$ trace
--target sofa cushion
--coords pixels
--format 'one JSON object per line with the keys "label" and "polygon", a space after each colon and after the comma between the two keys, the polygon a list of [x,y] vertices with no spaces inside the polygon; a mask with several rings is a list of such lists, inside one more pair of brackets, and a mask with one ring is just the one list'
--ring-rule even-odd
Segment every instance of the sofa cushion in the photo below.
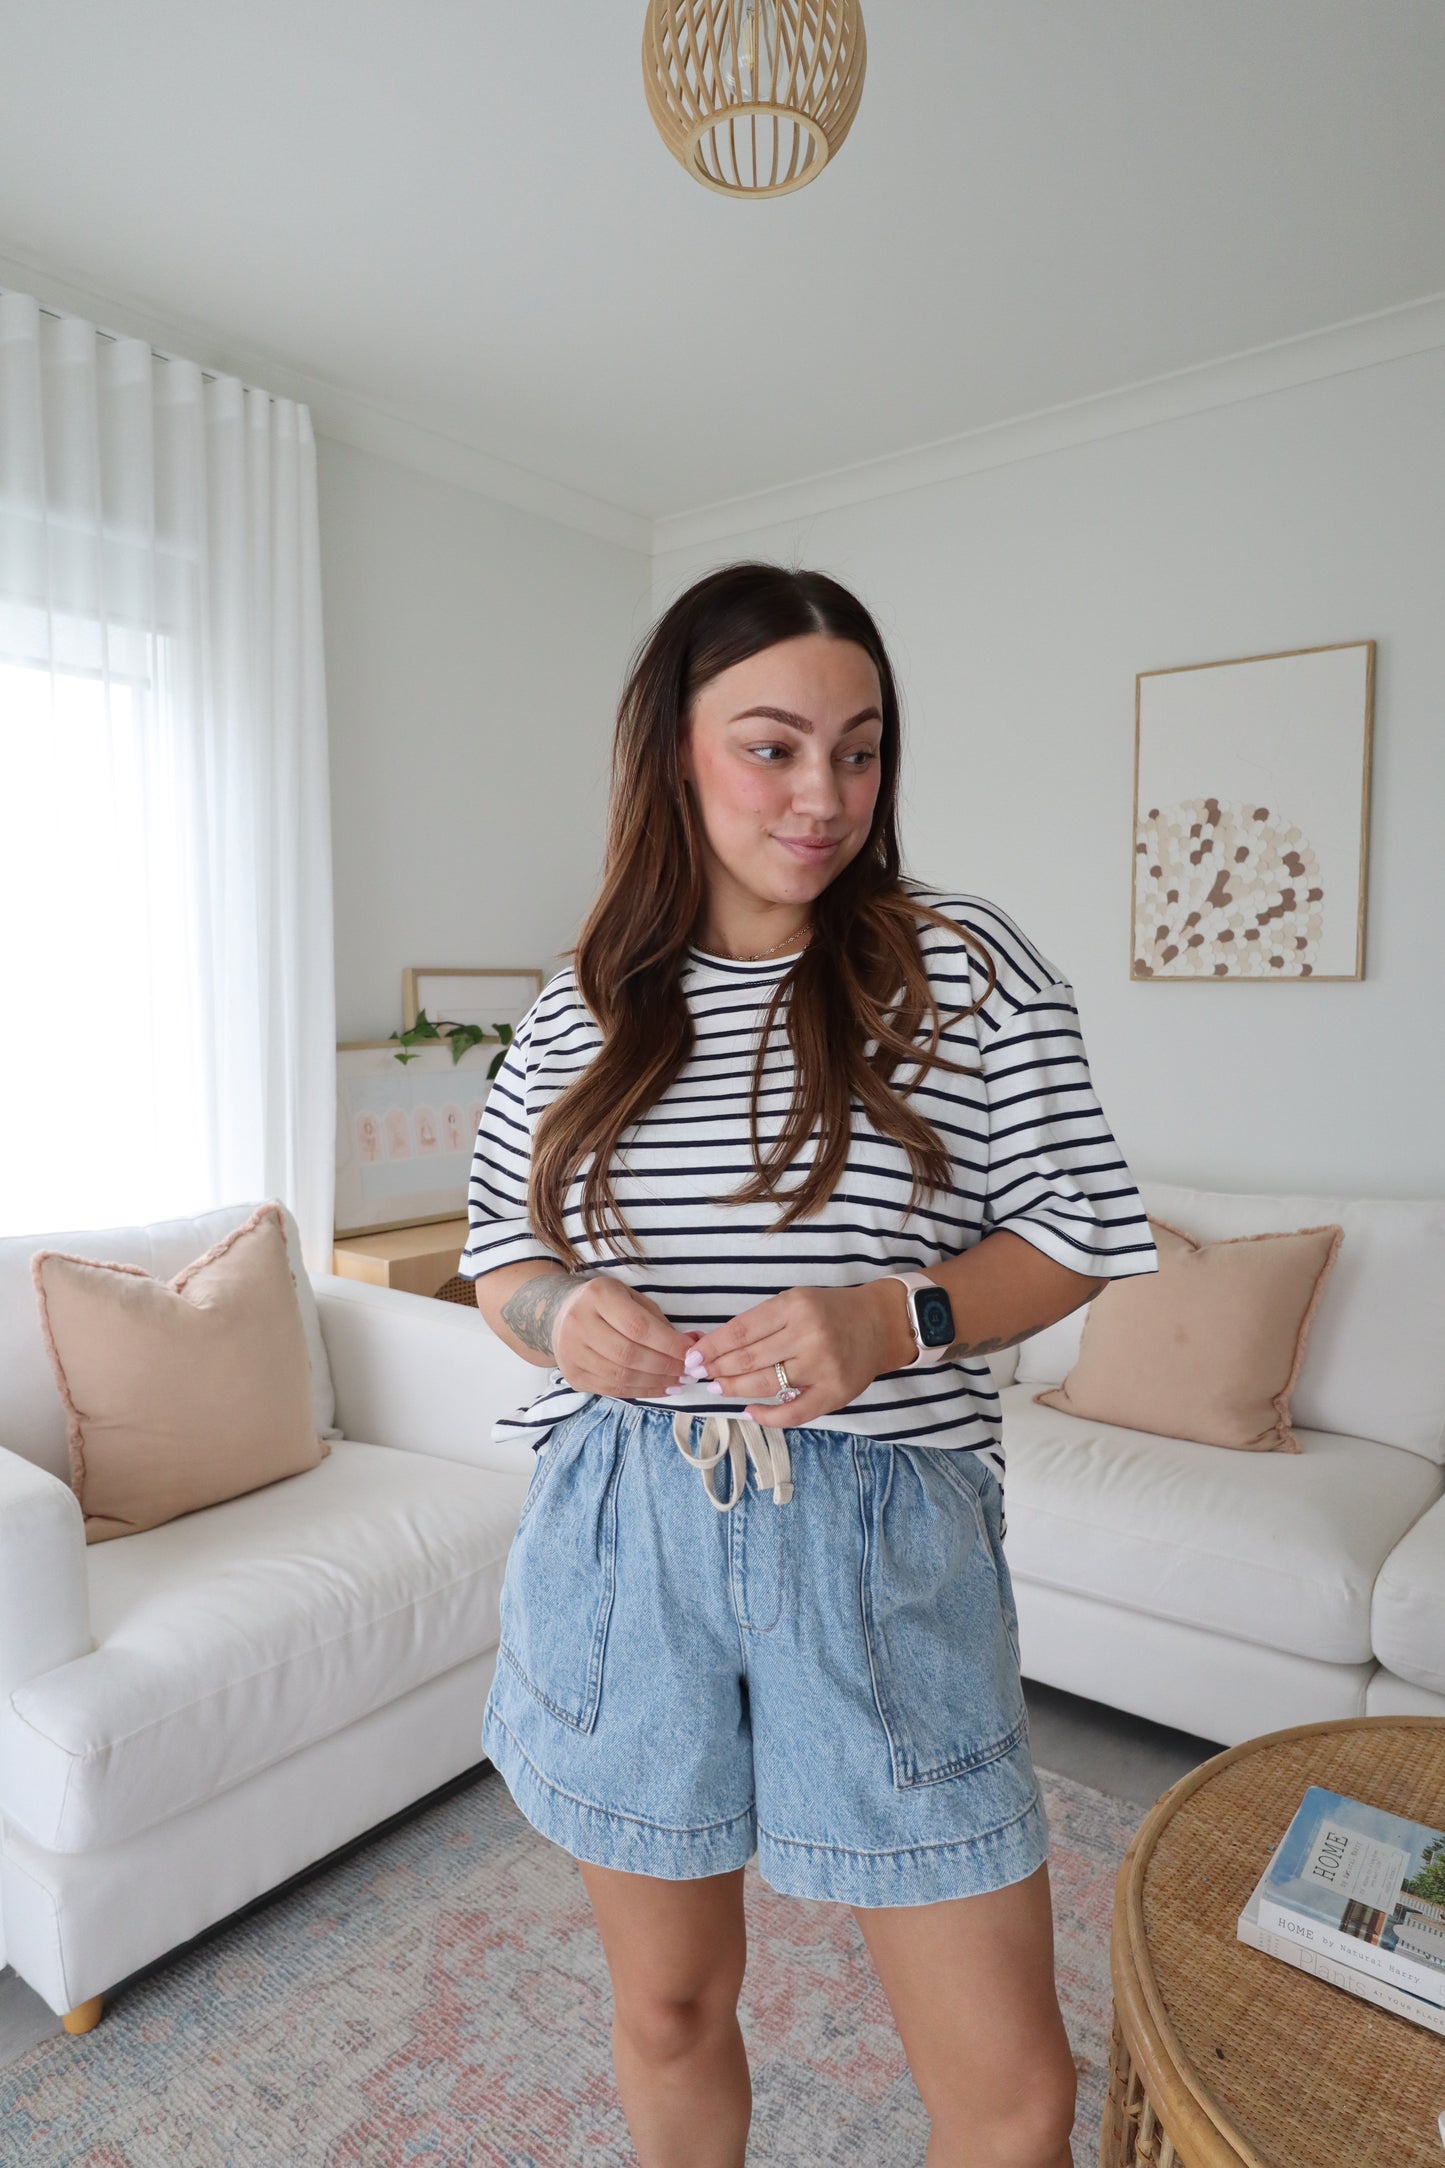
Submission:
{"label": "sofa cushion", "polygon": [[1160,1271],[1110,1285],[1088,1307],[1078,1359],[1061,1385],[1034,1395],[1038,1403],[1078,1417],[1162,1433],[1229,1449],[1300,1452],[1290,1426],[1290,1397],[1308,1338],[1309,1324],[1343,1237],[1339,1225],[1201,1244],[1161,1220],[1150,1219]]}
{"label": "sofa cushion", "polygon": [[[168,1280],[252,1215],[260,1200],[256,1199],[185,1218],[143,1226],[95,1231],[56,1231],[0,1238],[0,1377],[3,1381],[3,1446],[70,1483],[70,1458],[66,1418],[42,1336],[31,1273],[31,1258],[40,1249],[53,1249],[97,1260],[136,1265],[159,1280]],[[308,1353],[316,1435],[329,1440],[338,1437],[332,1379],[322,1338],[314,1291],[302,1257],[298,1230],[293,1215],[283,1205],[288,1257],[295,1279]]]}
{"label": "sofa cushion", "polygon": [[[1214,1192],[1141,1181],[1138,1188],[1146,1210],[1204,1243],[1337,1222],[1346,1230],[1339,1256],[1322,1291],[1290,1405],[1295,1426],[1377,1440],[1445,1463],[1445,1335],[1438,1326],[1445,1309],[1445,1198],[1406,1200]],[[1082,1308],[1021,1344],[1017,1381],[1056,1387],[1076,1361],[1088,1310]]]}
{"label": "sofa cushion", "polygon": [[1445,1503],[1443,1499],[1422,1516],[1386,1560],[1375,1587],[1372,1628],[1374,1651],[1379,1661],[1400,1678],[1445,1697]]}
{"label": "sofa cushion", "polygon": [[44,1336],[69,1420],[72,1486],[81,1504],[88,1544],[122,1538],[312,1468],[332,1450],[315,1432],[306,1342],[279,1204],[268,1202],[167,1282],[136,1267],[41,1250],[31,1259]]}
{"label": "sofa cushion", "polygon": [[1300,1455],[1226,1453],[1202,1444],[1084,1420],[1036,1405],[1027,1386],[1015,1385],[1001,1394],[1007,1470],[1009,1568],[1022,1578],[1324,1662],[1359,1663],[1371,1658],[1371,1598],[1377,1576],[1398,1541],[1441,1492],[1441,1471],[1416,1454],[1368,1440],[1299,1429]]}
{"label": "sofa cushion", "polygon": [[0,1810],[36,1842],[59,1851],[83,1851],[134,1834],[328,1734],[498,1642],[498,1595],[528,1479],[383,1447],[341,1440],[315,1469],[86,1553],[96,1650],[15,1688],[0,1706]]}

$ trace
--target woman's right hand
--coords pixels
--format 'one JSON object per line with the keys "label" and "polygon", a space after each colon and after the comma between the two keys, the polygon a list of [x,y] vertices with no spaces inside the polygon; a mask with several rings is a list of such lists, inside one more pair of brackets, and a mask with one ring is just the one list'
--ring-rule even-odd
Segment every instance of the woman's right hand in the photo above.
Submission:
{"label": "woman's right hand", "polygon": [[572,1285],[557,1303],[551,1317],[550,1344],[554,1362],[568,1385],[579,1391],[620,1398],[661,1395],[682,1381],[684,1357],[699,1334],[680,1332],[672,1326],[656,1303],[611,1275],[597,1274]]}

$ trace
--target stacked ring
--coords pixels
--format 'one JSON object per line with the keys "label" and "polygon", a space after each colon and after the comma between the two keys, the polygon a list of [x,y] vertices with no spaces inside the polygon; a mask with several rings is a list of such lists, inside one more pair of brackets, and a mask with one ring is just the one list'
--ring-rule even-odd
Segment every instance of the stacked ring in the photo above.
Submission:
{"label": "stacked ring", "polygon": [[783,1361],[777,1361],[774,1366],[778,1381],[780,1401],[789,1402],[801,1396],[801,1388],[790,1383]]}

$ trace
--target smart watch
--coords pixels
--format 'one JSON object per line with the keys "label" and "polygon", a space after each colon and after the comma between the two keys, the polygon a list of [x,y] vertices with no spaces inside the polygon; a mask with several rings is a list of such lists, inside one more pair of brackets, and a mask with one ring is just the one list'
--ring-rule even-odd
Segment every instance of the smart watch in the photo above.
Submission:
{"label": "smart watch", "polygon": [[944,1361],[957,1336],[950,1298],[945,1290],[922,1272],[899,1272],[880,1276],[899,1280],[905,1287],[909,1319],[917,1351],[913,1363],[904,1367],[935,1365]]}

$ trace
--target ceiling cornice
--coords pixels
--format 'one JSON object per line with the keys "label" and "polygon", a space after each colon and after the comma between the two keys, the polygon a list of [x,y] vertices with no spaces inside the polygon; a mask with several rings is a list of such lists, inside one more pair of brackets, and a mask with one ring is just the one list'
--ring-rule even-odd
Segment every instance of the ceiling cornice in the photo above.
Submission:
{"label": "ceiling cornice", "polygon": [[139,299],[96,288],[25,260],[0,241],[0,284],[30,293],[45,306],[86,318],[100,329],[149,340],[153,346],[184,354],[203,368],[232,376],[308,406],[316,433],[568,527],[648,555],[652,523],[647,516],[540,475],[320,377],[279,356],[249,347],[207,325],[164,316]]}
{"label": "ceiling cornice", "polygon": [[949,480],[1445,346],[1445,294],[1433,295],[1390,309],[893,454],[799,479],[772,489],[654,518],[496,457],[490,452],[206,325],[159,312],[145,301],[36,263],[0,239],[0,283],[31,293],[47,306],[83,316],[103,328],[184,353],[199,364],[307,404],[317,433],[583,533],[654,557]]}
{"label": "ceiling cornice", "polygon": [[809,477],[771,489],[658,518],[652,528],[652,554],[689,549],[840,508],[942,483],[974,472],[1015,462],[1445,346],[1445,295],[1433,295],[1394,308],[897,453]]}

